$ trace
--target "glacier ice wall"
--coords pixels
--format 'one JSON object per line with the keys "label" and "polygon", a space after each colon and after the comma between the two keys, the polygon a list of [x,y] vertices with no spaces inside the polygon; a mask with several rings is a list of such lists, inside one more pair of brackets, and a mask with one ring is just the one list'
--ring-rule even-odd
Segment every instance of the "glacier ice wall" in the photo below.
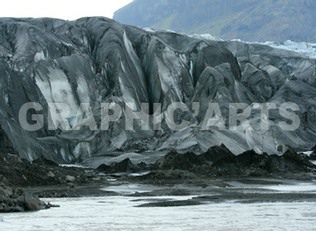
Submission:
{"label": "glacier ice wall", "polygon": [[[170,32],[142,30],[134,27],[122,25],[108,18],[84,18],[74,21],[67,21],[46,18],[38,19],[18,19],[0,18],[0,124],[21,157],[31,160],[43,157],[59,162],[72,162],[85,159],[93,156],[110,154],[115,151],[126,152],[145,152],[175,149],[181,152],[188,150],[199,152],[207,150],[209,147],[223,143],[236,154],[252,149],[258,152],[278,153],[290,146],[299,150],[308,149],[315,145],[316,137],[316,60],[291,51],[275,49],[269,46],[257,44],[248,44],[236,41],[212,41],[198,37],[194,38]],[[213,129],[203,131],[201,127],[210,102],[218,103],[224,117],[228,117],[228,103],[273,103],[280,106],[283,102],[292,102],[299,105],[298,115],[302,124],[294,131],[286,132],[275,126],[264,132],[260,131],[260,112],[251,113],[251,122],[252,130],[237,131]],[[97,125],[101,124],[101,103],[115,103],[127,105],[130,110],[139,111],[142,107],[142,103],[148,103],[152,114],[155,102],[162,105],[162,123],[160,131],[150,130],[143,131],[136,126],[135,131],[124,130],[126,110],[122,111],[121,120],[111,124],[108,130],[93,130],[83,125],[94,115]],[[56,130],[49,130],[45,119],[43,129],[31,132],[24,130],[19,123],[19,111],[22,105],[29,102],[37,102],[44,107],[41,112],[45,118],[49,118],[49,103],[67,103],[69,107],[69,114],[64,122],[70,128],[82,127],[80,130],[67,131],[60,128]],[[190,125],[180,131],[172,131],[168,126],[167,108],[174,102],[181,102],[193,109],[194,103],[200,103],[198,112],[193,110],[184,113],[177,111],[176,120],[188,120]],[[276,113],[270,113],[270,123],[277,122],[281,117]],[[91,114],[82,113],[81,104],[89,104]]]}

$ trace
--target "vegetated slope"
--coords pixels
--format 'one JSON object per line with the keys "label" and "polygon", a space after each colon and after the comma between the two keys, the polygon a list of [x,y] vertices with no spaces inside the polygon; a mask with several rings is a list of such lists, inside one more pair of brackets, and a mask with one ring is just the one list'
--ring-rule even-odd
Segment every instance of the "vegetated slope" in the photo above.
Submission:
{"label": "vegetated slope", "polygon": [[241,39],[247,41],[283,41],[288,40],[310,42],[316,42],[316,2],[312,0],[269,0],[265,1],[255,0],[242,0],[238,1],[228,0],[175,0],[171,1],[161,0],[136,0],[115,13],[114,19],[120,22],[141,27],[151,27],[157,29],[170,29],[178,32],[193,33],[208,33],[226,40],[235,39]]}

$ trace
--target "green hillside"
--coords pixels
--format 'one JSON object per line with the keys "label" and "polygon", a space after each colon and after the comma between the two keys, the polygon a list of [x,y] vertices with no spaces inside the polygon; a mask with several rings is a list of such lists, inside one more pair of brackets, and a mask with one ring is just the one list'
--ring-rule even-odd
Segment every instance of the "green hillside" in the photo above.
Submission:
{"label": "green hillside", "polygon": [[122,23],[133,25],[140,27],[149,27],[159,29],[168,29],[180,32],[189,33],[208,33],[226,39],[232,39],[236,38],[249,41],[265,41],[269,40],[278,41],[290,40],[316,42],[316,0],[239,0],[237,1],[231,0],[135,0],[132,3],[117,11],[114,16],[114,19]]}

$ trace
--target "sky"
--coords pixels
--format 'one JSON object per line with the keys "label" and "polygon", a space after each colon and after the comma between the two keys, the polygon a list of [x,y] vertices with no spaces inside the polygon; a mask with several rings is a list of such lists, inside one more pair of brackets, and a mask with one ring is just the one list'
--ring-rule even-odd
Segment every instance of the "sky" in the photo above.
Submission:
{"label": "sky", "polygon": [[72,20],[88,16],[104,16],[110,18],[112,18],[115,11],[133,1],[131,0],[87,0],[83,1],[65,0],[51,0],[47,1],[33,0],[6,0],[1,2],[0,17],[48,17],[64,19],[68,20]]}

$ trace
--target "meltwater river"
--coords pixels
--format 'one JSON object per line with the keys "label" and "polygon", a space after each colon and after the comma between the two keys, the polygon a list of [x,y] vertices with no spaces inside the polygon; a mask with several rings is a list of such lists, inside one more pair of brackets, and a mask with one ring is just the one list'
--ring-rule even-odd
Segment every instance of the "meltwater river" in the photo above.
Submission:
{"label": "meltwater river", "polygon": [[[94,197],[51,199],[43,199],[44,201],[60,205],[60,208],[53,208],[37,212],[27,213],[18,213],[4,214],[0,215],[0,231],[18,231],[22,230],[39,231],[52,230],[50,231],[67,230],[71,230],[75,231],[82,230],[126,230],[145,231],[160,230],[164,231],[169,230],[175,231],[180,230],[253,230],[291,230],[295,231],[300,230],[308,231],[316,230],[316,202],[312,201],[265,203],[243,203],[235,201],[219,202],[220,203],[207,202],[200,205],[177,207],[136,207],[147,202],[167,200],[184,200],[191,199],[195,195],[185,196],[177,196],[135,197],[127,195],[133,191],[138,191],[145,186],[126,185],[108,188],[105,190],[117,191],[121,192],[121,196]],[[267,189],[285,193],[289,192],[302,191],[306,193],[316,194],[316,184],[308,184],[275,186],[263,186]],[[237,182],[232,182],[232,185],[243,190],[244,185]]]}
{"label": "meltwater river", "polygon": [[[258,203],[252,204],[230,203],[207,204],[195,206],[177,207],[166,207],[150,208],[134,207],[142,202],[132,201],[136,198],[121,197],[87,198],[80,198],[52,199],[53,202],[60,205],[62,207],[31,213],[9,214],[3,215],[0,224],[0,230],[14,231],[23,230],[41,231],[48,230],[54,231],[59,230],[133,230],[137,231],[162,230],[162,231],[169,230],[234,230],[291,230],[295,231],[300,230],[315,230],[316,226],[316,203]],[[183,199],[176,196],[174,199]]]}

